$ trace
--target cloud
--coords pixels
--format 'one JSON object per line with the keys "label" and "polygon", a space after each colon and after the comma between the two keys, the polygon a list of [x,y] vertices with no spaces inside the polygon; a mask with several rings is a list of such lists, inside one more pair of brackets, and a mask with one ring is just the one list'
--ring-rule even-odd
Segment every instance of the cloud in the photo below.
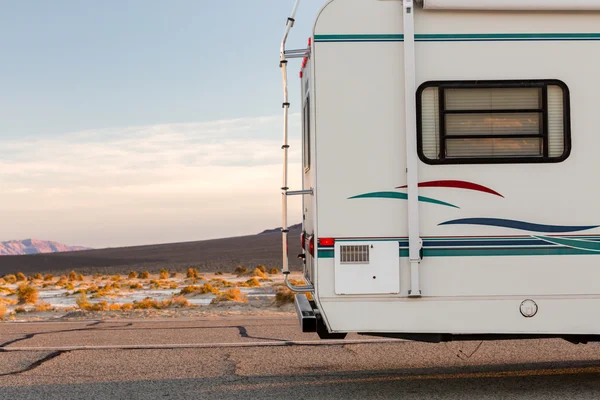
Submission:
{"label": "cloud", "polygon": [[[279,225],[282,151],[281,146],[282,117],[261,117],[197,123],[168,124],[83,131],[26,141],[0,140],[0,194],[4,201],[0,213],[3,223],[0,240],[23,238],[31,236],[99,247],[198,239],[248,233]],[[292,115],[290,123],[291,136],[290,169],[291,187],[300,187],[300,115]],[[293,222],[300,219],[300,207],[296,200],[290,203]]]}

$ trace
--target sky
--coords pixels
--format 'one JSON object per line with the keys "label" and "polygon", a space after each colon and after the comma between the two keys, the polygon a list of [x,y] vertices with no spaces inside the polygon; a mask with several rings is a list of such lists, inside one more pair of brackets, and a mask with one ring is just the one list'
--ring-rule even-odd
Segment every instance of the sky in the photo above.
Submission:
{"label": "sky", "polygon": [[[0,241],[33,238],[98,248],[198,240],[255,233],[281,225],[281,175],[282,97],[279,47],[286,21],[293,6],[293,0],[106,0],[0,1]],[[297,76],[301,61],[290,62],[291,134],[291,188],[300,188],[300,150],[299,84]],[[318,11],[327,0],[303,0],[287,48],[304,48]],[[290,202],[290,223],[300,222],[300,205],[297,200]]]}

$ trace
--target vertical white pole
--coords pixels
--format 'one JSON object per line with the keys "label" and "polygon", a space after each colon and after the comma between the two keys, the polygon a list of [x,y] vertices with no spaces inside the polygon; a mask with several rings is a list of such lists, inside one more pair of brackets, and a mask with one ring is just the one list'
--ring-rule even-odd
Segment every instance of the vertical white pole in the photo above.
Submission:
{"label": "vertical white pole", "polygon": [[416,128],[416,84],[414,14],[414,0],[403,0],[404,29],[404,53],[405,75],[405,104],[407,167],[408,201],[408,226],[410,271],[411,279],[409,297],[421,297],[419,275],[419,267],[421,256],[422,241],[420,237],[419,214],[418,169]]}

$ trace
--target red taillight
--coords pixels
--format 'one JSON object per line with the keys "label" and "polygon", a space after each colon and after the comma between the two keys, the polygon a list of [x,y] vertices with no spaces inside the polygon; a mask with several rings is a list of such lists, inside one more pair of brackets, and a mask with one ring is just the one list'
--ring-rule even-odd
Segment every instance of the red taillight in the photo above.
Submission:
{"label": "red taillight", "polygon": [[314,258],[314,236],[310,238],[309,245],[309,252]]}
{"label": "red taillight", "polygon": [[311,47],[312,43],[312,39],[310,36],[308,39],[308,47]]}
{"label": "red taillight", "polygon": [[302,80],[303,77],[303,71],[300,71],[299,76]]}
{"label": "red taillight", "polygon": [[301,241],[301,248],[304,249],[305,249],[305,242],[306,236],[305,232],[302,232],[301,235],[300,239]]}
{"label": "red taillight", "polygon": [[335,243],[335,239],[333,238],[320,238],[319,241],[319,246],[322,247],[333,247]]}

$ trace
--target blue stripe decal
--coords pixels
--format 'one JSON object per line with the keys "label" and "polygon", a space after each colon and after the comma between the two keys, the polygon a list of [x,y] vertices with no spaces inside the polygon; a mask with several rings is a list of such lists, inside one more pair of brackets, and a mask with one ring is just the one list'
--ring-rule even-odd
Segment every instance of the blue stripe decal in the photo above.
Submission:
{"label": "blue stripe decal", "polygon": [[491,218],[468,218],[464,219],[461,219],[449,221],[439,224],[440,226],[451,225],[472,225],[487,226],[507,228],[533,232],[548,233],[565,233],[582,231],[597,228],[599,226],[567,226],[547,225],[537,224],[520,221]]}

